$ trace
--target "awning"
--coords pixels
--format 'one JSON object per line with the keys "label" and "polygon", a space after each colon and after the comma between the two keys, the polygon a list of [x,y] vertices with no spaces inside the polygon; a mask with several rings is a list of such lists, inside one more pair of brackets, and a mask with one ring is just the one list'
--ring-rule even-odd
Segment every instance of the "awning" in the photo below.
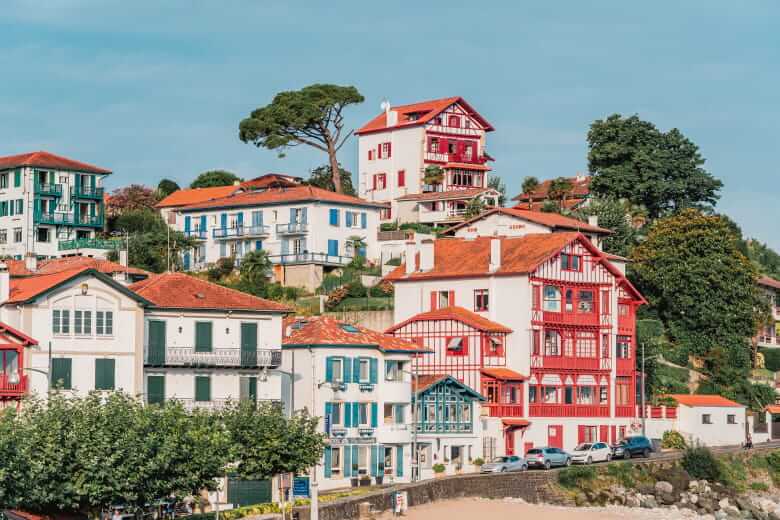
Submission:
{"label": "awning", "polygon": [[463,169],[470,170],[489,171],[492,169],[484,164],[468,163],[449,162],[444,165],[444,169]]}
{"label": "awning", "polygon": [[493,368],[485,368],[480,370],[481,374],[485,375],[492,378],[499,380],[510,381],[523,381],[527,379],[526,377],[519,373],[510,369],[501,367],[497,367]]}
{"label": "awning", "polygon": [[780,404],[776,405],[769,405],[766,407],[766,411],[767,411],[771,414],[780,414]]}
{"label": "awning", "polygon": [[524,419],[514,418],[503,418],[502,421],[504,427],[508,429],[520,428],[524,428],[530,426],[530,421]]}

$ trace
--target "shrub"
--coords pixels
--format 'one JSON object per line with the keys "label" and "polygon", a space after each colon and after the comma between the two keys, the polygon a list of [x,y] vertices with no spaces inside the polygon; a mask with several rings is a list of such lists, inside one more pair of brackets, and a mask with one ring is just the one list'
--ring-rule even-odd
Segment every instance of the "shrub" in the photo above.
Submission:
{"label": "shrub", "polygon": [[480,466],[484,464],[484,459],[478,457],[474,459],[473,459],[472,463],[477,466]]}
{"label": "shrub", "polygon": [[765,492],[769,490],[769,486],[766,483],[762,482],[752,482],[749,484],[749,488],[753,491],[760,492]]}
{"label": "shrub", "polygon": [[563,487],[572,488],[582,487],[583,483],[591,481],[596,478],[596,471],[594,467],[590,466],[574,466],[562,469],[558,475],[558,481]]}
{"label": "shrub", "polygon": [[625,462],[611,463],[607,467],[607,475],[615,479],[623,486],[627,488],[635,487],[636,479],[634,473],[634,467],[632,464]]}
{"label": "shrub", "polygon": [[776,485],[780,486],[780,451],[774,451],[766,456],[767,468],[770,475],[773,481]]}
{"label": "shrub", "polygon": [[693,479],[704,479],[713,482],[722,481],[722,472],[720,464],[709,449],[703,446],[689,447],[684,452],[682,460],[682,466],[690,475]]}
{"label": "shrub", "polygon": [[446,468],[444,464],[439,463],[433,465],[432,468],[435,473],[441,473],[445,472]]}
{"label": "shrub", "polygon": [[664,432],[662,438],[661,444],[662,448],[673,449],[684,449],[688,446],[683,436],[678,432],[673,430],[669,430]]}
{"label": "shrub", "polygon": [[348,296],[354,298],[359,298],[367,296],[367,291],[365,287],[360,281],[357,280],[352,282],[347,286]]}

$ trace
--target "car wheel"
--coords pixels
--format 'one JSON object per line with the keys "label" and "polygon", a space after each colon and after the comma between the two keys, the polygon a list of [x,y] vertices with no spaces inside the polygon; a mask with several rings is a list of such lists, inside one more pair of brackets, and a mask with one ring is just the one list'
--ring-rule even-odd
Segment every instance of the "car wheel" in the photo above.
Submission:
{"label": "car wheel", "polygon": [[650,456],[650,452],[649,449],[645,448],[642,453],[642,455],[644,458],[648,458]]}
{"label": "car wheel", "polygon": [[586,461],[586,464],[592,464],[593,462],[592,457],[589,456]]}
{"label": "car wheel", "polygon": [[549,470],[551,468],[551,464],[549,460],[546,460],[544,464],[544,468],[545,470]]}
{"label": "car wheel", "polygon": [[571,466],[572,462],[573,461],[569,458],[567,458],[565,462],[565,466]]}
{"label": "car wheel", "polygon": [[506,467],[502,467],[500,471],[501,472],[503,473],[507,471],[507,468]]}

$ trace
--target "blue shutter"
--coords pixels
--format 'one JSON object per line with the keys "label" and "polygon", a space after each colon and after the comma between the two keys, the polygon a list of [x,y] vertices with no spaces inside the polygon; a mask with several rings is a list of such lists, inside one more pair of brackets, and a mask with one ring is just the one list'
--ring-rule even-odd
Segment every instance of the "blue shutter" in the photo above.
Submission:
{"label": "blue shutter", "polygon": [[284,239],[282,240],[281,249],[281,254],[283,255],[287,255],[289,251],[289,239]]}
{"label": "blue shutter", "polygon": [[332,428],[331,418],[332,410],[332,402],[325,402],[325,411],[324,422],[327,427],[325,433],[329,435]]}
{"label": "blue shutter", "polygon": [[352,472],[351,457],[351,450],[350,446],[344,446],[342,455],[343,457],[343,476],[347,478],[351,476]]}
{"label": "blue shutter", "polygon": [[227,227],[227,215],[226,213],[222,213],[220,216],[220,224],[222,229],[225,230]]}
{"label": "blue shutter", "polygon": [[346,227],[352,227],[353,223],[353,216],[352,212],[347,211],[346,213],[345,211],[345,223]]}
{"label": "blue shutter", "polygon": [[303,224],[307,224],[307,208],[305,207],[301,209],[301,223]]}
{"label": "blue shutter", "polygon": [[220,257],[222,258],[227,257],[227,244],[223,241],[224,242],[220,242]]}
{"label": "blue shutter", "polygon": [[359,247],[357,251],[357,255],[361,257],[366,258],[366,247]]}
{"label": "blue shutter", "polygon": [[184,230],[185,234],[189,233],[191,230],[191,216],[185,216],[184,226]]}
{"label": "blue shutter", "polygon": [[375,477],[378,476],[378,464],[379,460],[378,447],[377,445],[371,445],[371,467],[370,469],[371,475]]}
{"label": "blue shutter", "polygon": [[331,472],[331,461],[332,455],[330,447],[326,447],[324,453],[324,475],[326,478],[330,478],[332,473]]}
{"label": "blue shutter", "polygon": [[366,229],[367,227],[367,216],[366,212],[361,212],[360,216],[361,220],[361,228]]}
{"label": "blue shutter", "polygon": [[[353,444],[352,449],[352,456],[353,466],[357,464],[358,464],[359,458],[359,451],[358,453],[359,446]],[[352,475],[355,476],[357,475],[357,472],[352,471]]]}
{"label": "blue shutter", "polygon": [[296,217],[297,209],[295,208],[290,208],[290,218],[289,220],[290,224],[294,224],[296,221]]}
{"label": "blue shutter", "polygon": [[262,242],[261,240],[257,240],[256,242],[255,240],[255,250],[261,250],[262,248]]}
{"label": "blue shutter", "polygon": [[201,234],[205,234],[207,227],[207,219],[206,215],[201,215],[200,218],[200,230]]}
{"label": "blue shutter", "polygon": [[333,239],[329,239],[328,242],[328,255],[331,256],[338,256],[338,240]]}
{"label": "blue shutter", "polygon": [[404,446],[400,445],[396,447],[396,477],[403,477],[403,461],[404,463],[403,454],[403,447]]}
{"label": "blue shutter", "polygon": [[378,366],[377,359],[373,358],[370,358],[370,382],[373,384],[377,384],[378,380]]}
{"label": "blue shutter", "polygon": [[405,408],[403,404],[397,404],[395,405],[396,409],[395,414],[396,415],[395,422],[397,424],[404,424],[404,418],[405,420],[404,414],[404,410]]}
{"label": "blue shutter", "polygon": [[329,224],[333,226],[338,226],[339,215],[338,214],[338,209],[332,208],[329,211]]}
{"label": "blue shutter", "polygon": [[360,382],[360,358],[354,358],[353,361],[353,381],[351,382],[358,383]]}
{"label": "blue shutter", "polygon": [[237,215],[237,226],[238,228],[242,228],[243,226],[243,212],[239,212]]}
{"label": "blue shutter", "polygon": [[372,402],[371,405],[371,426],[375,428],[378,426],[378,405],[376,402]]}
{"label": "blue shutter", "polygon": [[352,368],[350,358],[346,357],[342,357],[343,367],[343,377],[344,383],[348,383],[352,382],[351,369]]}
{"label": "blue shutter", "polygon": [[191,253],[187,252],[183,254],[183,267],[186,272],[190,269],[190,254]]}
{"label": "blue shutter", "polygon": [[327,357],[326,360],[326,374],[325,378],[326,382],[333,382],[333,374],[332,357]]}
{"label": "blue shutter", "polygon": [[359,403],[353,403],[352,406],[352,423],[353,427],[357,427],[360,423],[359,410]]}
{"label": "blue shutter", "polygon": [[343,413],[343,419],[344,427],[347,428],[352,427],[352,420],[351,409],[352,407],[350,402],[344,402],[343,405],[344,410]]}

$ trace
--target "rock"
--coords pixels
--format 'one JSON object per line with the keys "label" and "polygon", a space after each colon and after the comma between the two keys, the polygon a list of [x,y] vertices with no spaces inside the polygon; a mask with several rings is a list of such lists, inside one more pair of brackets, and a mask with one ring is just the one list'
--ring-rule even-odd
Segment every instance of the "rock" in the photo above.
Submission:
{"label": "rock", "polygon": [[658,504],[655,498],[651,495],[647,495],[640,498],[640,506],[644,508],[653,509],[657,508]]}
{"label": "rock", "polygon": [[729,499],[727,498],[723,498],[718,502],[718,506],[722,509],[730,505]]}
{"label": "rock", "polygon": [[699,488],[699,481],[697,480],[692,480],[689,482],[688,489],[692,491],[697,491]]}
{"label": "rock", "polygon": [[680,466],[675,466],[666,468],[656,472],[655,476],[658,481],[666,482],[672,485],[674,492],[679,493],[688,489],[691,481],[691,478],[688,472]]}
{"label": "rock", "polygon": [[697,504],[699,500],[699,496],[698,495],[693,493],[689,493],[688,498],[689,502],[693,504]]}
{"label": "rock", "polygon": [[623,486],[619,485],[613,485],[609,487],[609,490],[613,495],[618,496],[625,496],[626,492],[626,490]]}
{"label": "rock", "polygon": [[630,494],[625,497],[625,506],[633,508],[636,508],[641,506],[640,500],[636,495]]}
{"label": "rock", "polygon": [[580,507],[586,505],[588,502],[588,500],[584,493],[577,493],[574,498],[575,504],[576,506]]}
{"label": "rock", "polygon": [[717,505],[711,498],[707,497],[699,497],[698,503],[697,505],[703,510],[707,513],[713,513],[716,509]]}
{"label": "rock", "polygon": [[654,489],[657,494],[671,494],[674,490],[674,486],[670,482],[666,481],[659,481],[655,483]]}
{"label": "rock", "polygon": [[672,493],[661,493],[655,496],[662,504],[667,505],[671,505],[677,503],[677,497]]}
{"label": "rock", "polygon": [[742,515],[740,511],[736,506],[729,504],[725,505],[727,506],[722,506],[721,512],[725,513],[728,518],[742,518]]}

